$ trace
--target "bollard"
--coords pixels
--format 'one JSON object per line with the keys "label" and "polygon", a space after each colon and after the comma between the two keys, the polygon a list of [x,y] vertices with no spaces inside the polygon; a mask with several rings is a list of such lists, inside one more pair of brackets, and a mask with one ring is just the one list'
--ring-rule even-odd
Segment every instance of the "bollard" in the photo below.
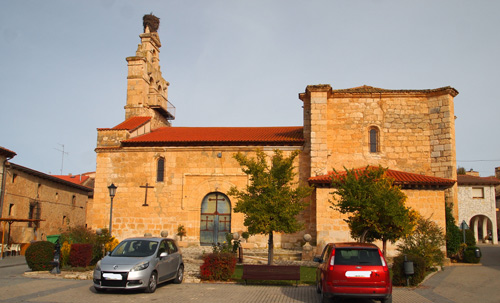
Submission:
{"label": "bollard", "polygon": [[477,247],[474,251],[476,259],[477,258],[481,258],[482,255],[480,249],[478,248]]}

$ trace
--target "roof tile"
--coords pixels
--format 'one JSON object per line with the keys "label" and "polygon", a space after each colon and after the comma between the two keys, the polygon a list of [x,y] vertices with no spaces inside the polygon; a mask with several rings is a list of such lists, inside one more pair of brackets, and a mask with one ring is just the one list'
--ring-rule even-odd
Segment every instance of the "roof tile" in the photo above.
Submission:
{"label": "roof tile", "polygon": [[[394,179],[394,184],[404,186],[441,186],[450,187],[456,184],[454,180],[430,176],[423,175],[419,174],[411,173],[388,169],[386,172],[386,175]],[[309,178],[309,184],[318,184],[329,185],[332,179],[336,176],[345,175],[347,171],[341,171],[336,173],[332,171],[325,175],[318,176]],[[367,169],[366,167],[357,169],[354,171],[363,171]],[[369,168],[377,168],[373,166],[369,166]]]}
{"label": "roof tile", "polygon": [[303,134],[303,127],[162,127],[147,134],[130,139],[122,142],[124,146],[153,145],[169,146],[204,145],[283,145],[301,146],[304,143]]}

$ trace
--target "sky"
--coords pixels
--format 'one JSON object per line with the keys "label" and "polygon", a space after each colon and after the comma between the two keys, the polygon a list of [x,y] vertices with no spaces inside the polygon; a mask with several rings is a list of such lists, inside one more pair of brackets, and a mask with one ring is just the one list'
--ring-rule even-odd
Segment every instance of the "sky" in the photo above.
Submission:
{"label": "sky", "polygon": [[169,83],[169,100],[176,108],[174,126],[302,126],[302,103],[297,97],[308,85],[330,84],[335,90],[366,85],[389,89],[428,89],[451,86],[460,91],[455,101],[457,165],[480,172],[481,176],[493,175],[495,167],[500,166],[500,140],[495,140],[500,106],[494,88],[500,84],[500,17],[500,1],[426,0],[300,0],[149,0],[139,1],[117,0],[30,0],[0,0],[0,146],[18,153],[11,162],[50,174],[77,174],[95,171],[97,128],[113,127],[125,119],[127,64],[125,58],[134,55],[140,40],[143,15],[151,13],[160,18],[160,63],[163,76]]}

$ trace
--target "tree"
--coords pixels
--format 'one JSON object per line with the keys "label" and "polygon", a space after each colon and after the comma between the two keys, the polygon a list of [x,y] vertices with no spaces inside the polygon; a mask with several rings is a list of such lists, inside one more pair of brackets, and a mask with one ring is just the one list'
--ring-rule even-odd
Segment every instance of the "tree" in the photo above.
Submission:
{"label": "tree", "polygon": [[416,212],[405,206],[406,196],[394,182],[386,174],[387,169],[380,167],[373,167],[367,166],[366,168],[355,170],[346,169],[345,174],[336,172],[332,177],[332,185],[336,190],[333,194],[334,200],[331,207],[343,214],[348,214],[348,218],[343,221],[347,222],[351,231],[351,236],[361,242],[378,240],[382,240],[383,244],[383,251],[385,256],[387,241],[391,241],[393,243],[400,238],[410,233],[415,225],[416,217]]}
{"label": "tree", "polygon": [[296,151],[292,152],[289,157],[284,157],[282,150],[275,150],[270,162],[270,167],[268,163],[268,157],[262,150],[256,150],[256,158],[250,158],[239,152],[234,157],[242,168],[243,172],[249,176],[251,181],[245,190],[239,190],[235,187],[231,188],[227,194],[236,198],[235,212],[239,212],[245,215],[244,223],[250,234],[265,234],[269,236],[268,244],[268,264],[271,265],[273,260],[273,232],[290,233],[296,232],[302,229],[303,225],[296,217],[308,205],[304,198],[309,196],[312,190],[309,186],[298,186],[293,180],[296,174],[293,170],[293,162],[300,152]]}
{"label": "tree", "polygon": [[454,217],[452,212],[453,204],[445,205],[446,225],[446,242],[447,254],[449,258],[455,257],[458,255],[462,238],[462,233],[457,225]]}
{"label": "tree", "polygon": [[428,218],[418,217],[417,224],[415,230],[410,234],[404,237],[402,242],[398,246],[398,251],[402,254],[411,254],[421,256],[425,261],[426,270],[431,270],[433,266],[438,265],[443,266],[444,254],[441,249],[445,244],[445,237],[441,228],[433,221]]}
{"label": "tree", "polygon": [[464,167],[460,167],[460,165],[457,169],[457,175],[466,175],[466,171]]}

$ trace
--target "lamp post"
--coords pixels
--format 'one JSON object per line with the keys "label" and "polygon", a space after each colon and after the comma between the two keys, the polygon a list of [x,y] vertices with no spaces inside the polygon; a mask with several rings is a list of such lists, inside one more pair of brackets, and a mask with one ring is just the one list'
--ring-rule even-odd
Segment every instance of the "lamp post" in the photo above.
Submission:
{"label": "lamp post", "polygon": [[110,209],[110,213],[109,230],[109,234],[111,237],[112,233],[112,219],[113,203],[113,199],[116,193],[116,191],[117,187],[112,183],[109,187],[108,185],[109,195],[111,200]]}

